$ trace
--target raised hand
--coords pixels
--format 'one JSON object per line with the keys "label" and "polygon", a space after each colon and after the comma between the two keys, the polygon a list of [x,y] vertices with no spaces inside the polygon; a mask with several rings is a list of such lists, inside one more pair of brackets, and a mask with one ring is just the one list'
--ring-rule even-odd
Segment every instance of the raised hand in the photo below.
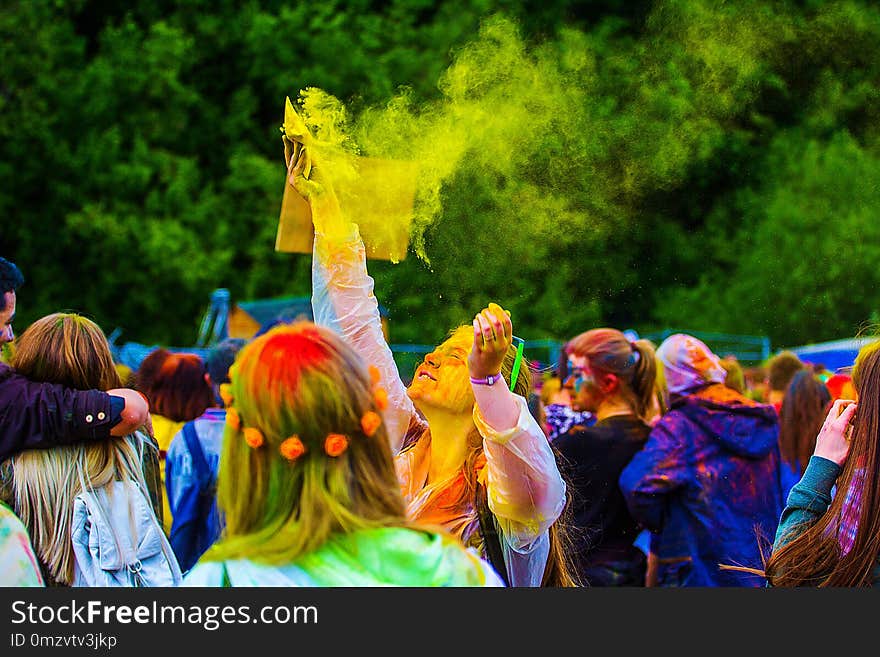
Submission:
{"label": "raised hand", "polygon": [[348,234],[350,230],[349,222],[343,219],[339,202],[328,173],[308,147],[302,147],[290,160],[288,171],[288,180],[292,187],[309,203],[316,232],[327,236]]}
{"label": "raised hand", "polygon": [[817,437],[816,446],[814,450],[814,455],[822,457],[832,461],[841,466],[845,463],[849,452],[852,427],[851,422],[858,405],[853,400],[837,399],[831,407]]}
{"label": "raised hand", "polygon": [[512,343],[512,324],[509,313],[496,303],[491,303],[476,316],[473,321],[474,333],[474,343],[468,358],[468,364],[471,377],[480,379],[500,373],[502,364],[508,349]]}

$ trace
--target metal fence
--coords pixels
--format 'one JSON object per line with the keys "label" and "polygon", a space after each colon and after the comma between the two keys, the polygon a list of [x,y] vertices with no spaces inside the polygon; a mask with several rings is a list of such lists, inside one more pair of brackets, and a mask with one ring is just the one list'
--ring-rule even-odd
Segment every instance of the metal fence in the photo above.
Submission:
{"label": "metal fence", "polygon": [[644,334],[639,337],[650,340],[657,346],[669,336],[678,333],[685,333],[701,340],[717,355],[721,358],[732,354],[743,365],[757,365],[769,358],[771,354],[771,345],[769,337],[765,336],[694,331],[675,329],[665,329],[658,332]]}

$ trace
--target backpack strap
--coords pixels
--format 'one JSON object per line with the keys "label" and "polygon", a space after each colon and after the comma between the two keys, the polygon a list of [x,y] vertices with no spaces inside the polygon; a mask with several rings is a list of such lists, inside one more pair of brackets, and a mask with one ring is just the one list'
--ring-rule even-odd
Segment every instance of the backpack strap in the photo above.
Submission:
{"label": "backpack strap", "polygon": [[486,486],[478,480],[476,485],[474,505],[476,510],[486,558],[504,582],[506,587],[510,585],[499,534],[498,533],[494,515],[489,507]]}
{"label": "backpack strap", "polygon": [[193,465],[200,488],[204,492],[209,492],[212,486],[213,475],[206,459],[195,429],[195,421],[190,421],[183,425],[183,435],[192,459]]}

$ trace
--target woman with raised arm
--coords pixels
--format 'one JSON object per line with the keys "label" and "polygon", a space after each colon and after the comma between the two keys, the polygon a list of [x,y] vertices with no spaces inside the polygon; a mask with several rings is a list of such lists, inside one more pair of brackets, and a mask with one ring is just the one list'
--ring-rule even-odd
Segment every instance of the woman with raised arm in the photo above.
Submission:
{"label": "woman with raised arm", "polygon": [[370,364],[388,395],[384,414],[389,439],[409,516],[416,521],[443,526],[467,545],[477,547],[510,586],[573,585],[556,522],[566,505],[566,488],[545,435],[529,411],[526,401],[531,384],[531,371],[524,365],[510,387],[516,351],[512,344],[512,324],[508,313],[494,302],[477,314],[470,325],[459,326],[419,365],[409,389],[404,386],[382,331],[372,280],[366,269],[365,249],[356,224],[343,216],[328,174],[313,157],[309,178],[304,177],[305,151],[300,151],[300,157],[289,162],[289,182],[310,203],[315,230],[312,277],[312,302],[315,321],[338,332]]}
{"label": "woman with raised arm", "polygon": [[851,375],[858,399],[837,399],[833,404],[818,434],[813,453],[799,482],[791,489],[777,529],[773,550],[765,569],[768,583],[773,587],[822,586],[863,587],[880,585],[880,543],[876,540],[880,529],[880,505],[878,501],[878,474],[880,467],[880,341],[876,341],[860,349]]}

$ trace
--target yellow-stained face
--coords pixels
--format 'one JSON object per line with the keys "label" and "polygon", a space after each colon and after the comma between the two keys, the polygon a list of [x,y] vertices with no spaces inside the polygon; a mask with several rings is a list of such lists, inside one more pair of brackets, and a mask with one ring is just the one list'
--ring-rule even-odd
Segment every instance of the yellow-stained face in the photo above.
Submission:
{"label": "yellow-stained face", "polygon": [[473,327],[463,326],[456,330],[453,335],[426,356],[421,364],[417,367],[413,380],[408,389],[408,394],[420,411],[430,407],[439,408],[456,413],[471,412],[475,400],[470,382],[467,359],[473,344]]}

